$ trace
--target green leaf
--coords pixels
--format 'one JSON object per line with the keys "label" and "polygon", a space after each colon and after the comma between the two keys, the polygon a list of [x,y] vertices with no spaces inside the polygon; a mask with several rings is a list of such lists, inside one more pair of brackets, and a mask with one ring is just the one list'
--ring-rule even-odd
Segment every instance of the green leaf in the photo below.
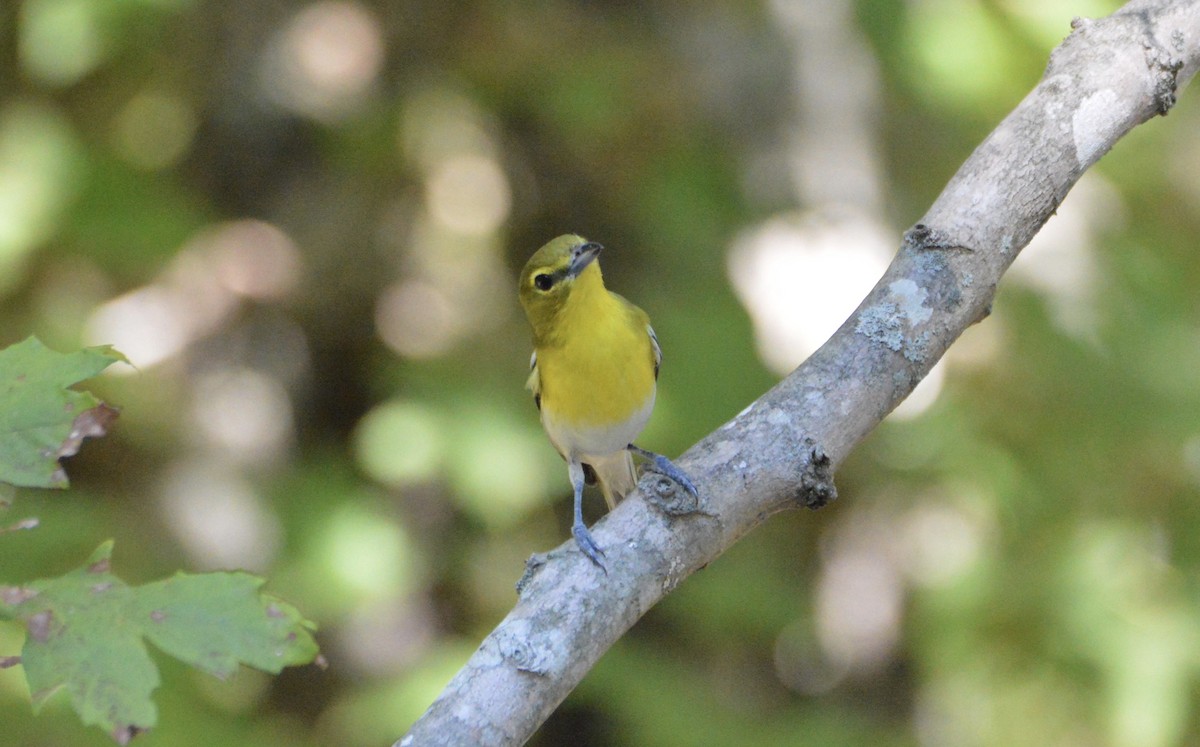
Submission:
{"label": "green leaf", "polygon": [[88,393],[65,388],[80,381],[93,377],[115,362],[126,361],[123,355],[107,346],[89,348],[66,354],[47,349],[35,336],[0,351],[0,481],[24,487],[67,487],[67,477],[58,460],[76,453],[84,438],[104,435],[118,412]]}
{"label": "green leaf", "polygon": [[164,651],[215,676],[228,677],[241,663],[277,674],[285,666],[313,662],[318,650],[311,633],[315,628],[292,607],[258,590],[265,581],[245,573],[177,574],[172,578],[138,587],[129,586],[110,572],[111,540],[100,546],[82,567],[60,578],[37,581],[20,587],[0,587],[0,618],[15,618],[25,623],[27,635],[21,658],[36,709],[57,691],[65,689],[84,723],[102,726],[121,745],[156,723],[157,713],[151,695],[161,680],[144,644],[147,638]]}
{"label": "green leaf", "polygon": [[265,580],[245,573],[235,572],[197,575],[178,573],[172,578],[138,588],[137,603],[139,619],[152,621],[144,630],[147,637],[162,650],[196,667],[222,678],[233,675],[240,662],[275,674],[284,667],[312,661],[316,651],[309,635],[307,644],[301,643],[298,631],[308,629],[309,625],[295,608],[273,597],[257,592]]}

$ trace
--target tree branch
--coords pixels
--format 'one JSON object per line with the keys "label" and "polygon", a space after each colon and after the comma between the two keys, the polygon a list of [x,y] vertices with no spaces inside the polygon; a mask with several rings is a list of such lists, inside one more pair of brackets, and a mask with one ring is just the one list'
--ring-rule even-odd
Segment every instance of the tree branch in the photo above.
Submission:
{"label": "tree branch", "polygon": [[1073,21],[1071,33],[1053,53],[1041,82],[971,155],[919,223],[906,233],[898,254],[878,284],[832,338],[792,374],[677,460],[701,489],[697,501],[656,474],[643,477],[639,490],[592,529],[607,556],[608,576],[567,544],[544,556],[533,556],[518,586],[518,603],[398,745],[503,745],[524,743],[609,647],[651,607],[691,573],[709,563],[773,512],[800,506],[817,508],[835,497],[831,471],[917,384],[965,328],[987,316],[1001,275],[1056,209],[1082,173],[1133,127],[1171,109],[1177,93],[1200,66],[1200,0],[1134,0],[1106,19]]}

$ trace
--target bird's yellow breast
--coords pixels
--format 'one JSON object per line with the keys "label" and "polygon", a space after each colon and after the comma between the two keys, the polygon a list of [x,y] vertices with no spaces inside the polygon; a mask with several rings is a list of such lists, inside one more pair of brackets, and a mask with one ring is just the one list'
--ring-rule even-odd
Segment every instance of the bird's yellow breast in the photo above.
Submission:
{"label": "bird's yellow breast", "polygon": [[585,428],[609,427],[638,416],[652,399],[655,389],[654,355],[646,315],[634,305],[601,287],[581,293],[579,287],[555,319],[556,333],[551,344],[539,345],[536,351],[542,410],[549,416],[562,423]]}

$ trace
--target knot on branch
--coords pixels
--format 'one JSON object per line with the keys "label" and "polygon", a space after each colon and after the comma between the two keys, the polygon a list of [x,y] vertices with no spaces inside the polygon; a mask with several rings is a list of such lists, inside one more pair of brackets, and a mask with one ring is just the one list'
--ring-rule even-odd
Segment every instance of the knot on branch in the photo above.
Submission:
{"label": "knot on branch", "polygon": [[962,246],[945,232],[918,222],[903,235],[903,248],[916,251],[959,249],[970,251],[969,247]]}
{"label": "knot on branch", "polygon": [[532,641],[533,636],[526,621],[517,621],[496,630],[492,635],[501,656],[512,664],[517,670],[543,676],[549,673],[547,658]]}
{"label": "knot on branch", "polygon": [[[1143,41],[1146,62],[1154,79],[1154,88],[1153,93],[1157,114],[1165,116],[1176,103],[1177,82],[1178,74],[1184,64],[1182,59],[1174,56],[1167,50],[1150,41]],[[1183,40],[1181,32],[1177,29],[1172,36],[1172,41],[1178,50],[1182,48]]]}
{"label": "knot on branch", "polygon": [[807,453],[807,459],[800,477],[800,488],[796,496],[801,505],[814,510],[823,507],[837,498],[837,492],[833,477],[832,462],[829,456],[810,438],[805,438],[805,446]]}
{"label": "knot on branch", "polygon": [[668,477],[658,474],[646,494],[647,500],[668,516],[679,516],[699,513],[707,515],[712,515],[701,508],[699,495],[690,492]]}

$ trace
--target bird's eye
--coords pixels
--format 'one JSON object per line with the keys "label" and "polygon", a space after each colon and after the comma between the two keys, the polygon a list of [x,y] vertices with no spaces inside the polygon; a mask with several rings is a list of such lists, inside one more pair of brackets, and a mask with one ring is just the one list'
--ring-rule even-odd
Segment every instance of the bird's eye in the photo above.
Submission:
{"label": "bird's eye", "polygon": [[534,284],[536,288],[542,291],[546,291],[550,289],[553,284],[553,278],[547,274],[543,273],[535,276],[534,280]]}

